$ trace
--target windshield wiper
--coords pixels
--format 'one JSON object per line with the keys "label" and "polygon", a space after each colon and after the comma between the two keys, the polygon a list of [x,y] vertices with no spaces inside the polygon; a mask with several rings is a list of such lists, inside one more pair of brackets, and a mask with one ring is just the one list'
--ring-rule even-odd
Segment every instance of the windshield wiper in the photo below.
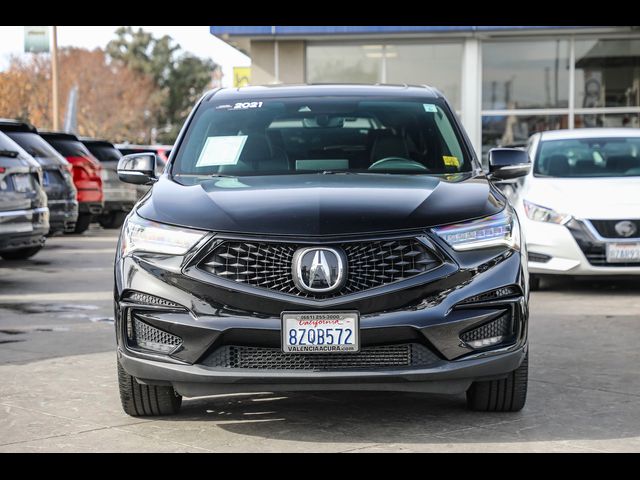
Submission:
{"label": "windshield wiper", "polygon": [[238,175],[233,175],[217,173],[211,173],[213,174],[208,174],[206,175],[210,177],[223,178],[236,178],[237,176]]}

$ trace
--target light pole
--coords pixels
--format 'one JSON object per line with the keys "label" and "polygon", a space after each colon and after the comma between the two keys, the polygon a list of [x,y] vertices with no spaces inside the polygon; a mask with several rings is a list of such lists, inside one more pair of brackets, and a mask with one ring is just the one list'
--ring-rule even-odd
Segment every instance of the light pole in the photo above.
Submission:
{"label": "light pole", "polygon": [[53,117],[53,130],[55,131],[59,130],[59,114],[58,91],[58,66],[57,43],[57,26],[52,26],[52,54],[51,58],[52,80],[52,95]]}

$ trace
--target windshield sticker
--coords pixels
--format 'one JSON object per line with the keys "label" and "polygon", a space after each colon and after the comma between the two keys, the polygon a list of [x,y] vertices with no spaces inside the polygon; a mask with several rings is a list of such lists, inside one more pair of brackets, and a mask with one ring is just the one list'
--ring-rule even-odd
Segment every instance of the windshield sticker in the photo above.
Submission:
{"label": "windshield sticker", "polygon": [[438,112],[437,107],[436,105],[432,104],[423,104],[423,106],[426,112],[431,113],[436,113]]}
{"label": "windshield sticker", "polygon": [[443,161],[446,167],[447,166],[459,168],[460,167],[460,163],[457,157],[453,156],[443,156]]}
{"label": "windshield sticker", "polygon": [[240,135],[236,136],[222,136],[208,137],[206,141],[203,149],[196,163],[196,167],[211,166],[237,165],[241,153],[247,139],[247,135]]}

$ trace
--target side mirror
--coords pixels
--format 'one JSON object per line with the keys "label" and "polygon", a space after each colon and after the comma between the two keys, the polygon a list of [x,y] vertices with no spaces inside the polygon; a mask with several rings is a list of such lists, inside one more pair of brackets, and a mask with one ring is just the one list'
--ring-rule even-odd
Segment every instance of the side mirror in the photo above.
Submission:
{"label": "side mirror", "polygon": [[119,160],[117,168],[117,173],[120,180],[127,183],[143,185],[148,185],[158,181],[155,172],[157,158],[155,154],[149,153],[138,153],[124,156]]}
{"label": "side mirror", "polygon": [[507,180],[526,176],[530,171],[531,167],[531,163],[527,152],[521,149],[515,148],[495,148],[488,151],[489,177],[492,180]]}

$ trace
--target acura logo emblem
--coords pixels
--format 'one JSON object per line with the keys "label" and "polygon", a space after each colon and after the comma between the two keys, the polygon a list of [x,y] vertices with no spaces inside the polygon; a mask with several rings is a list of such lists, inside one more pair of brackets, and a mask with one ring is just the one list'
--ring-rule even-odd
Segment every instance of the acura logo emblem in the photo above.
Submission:
{"label": "acura logo emblem", "polygon": [[343,285],[346,275],[345,267],[346,265],[346,260],[343,252],[332,248],[302,248],[296,251],[293,256],[292,266],[294,283],[301,291],[316,292],[328,292],[336,290]]}
{"label": "acura logo emblem", "polygon": [[615,228],[616,233],[622,237],[627,237],[625,238],[631,237],[636,234],[637,230],[636,226],[633,222],[625,220],[626,221],[621,221],[615,224],[614,228]]}

